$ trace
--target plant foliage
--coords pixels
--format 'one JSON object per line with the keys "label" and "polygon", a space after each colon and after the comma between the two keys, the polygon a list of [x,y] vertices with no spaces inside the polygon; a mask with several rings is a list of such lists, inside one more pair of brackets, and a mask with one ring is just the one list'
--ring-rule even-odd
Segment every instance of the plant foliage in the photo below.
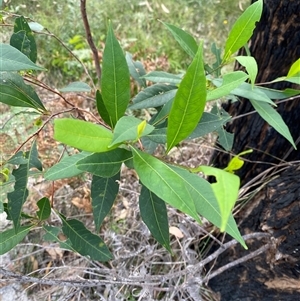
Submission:
{"label": "plant foliage", "polygon": [[[217,60],[211,66],[204,61],[203,42],[196,41],[192,35],[171,24],[163,23],[193,61],[184,74],[172,74],[160,71],[154,71],[147,74],[140,62],[135,62],[130,54],[125,54],[114,34],[113,25],[109,23],[102,64],[102,73],[100,87],[76,81],[63,88],[60,92],[92,92],[99,116],[95,117],[96,122],[88,121],[77,107],[79,114],[66,117],[61,113],[51,114],[31,86],[24,84],[29,75],[34,76],[44,69],[36,65],[37,53],[35,34],[22,16],[15,19],[14,31],[9,44],[0,44],[0,101],[8,105],[31,109],[40,115],[40,127],[36,134],[28,138],[27,143],[32,142],[29,151],[19,151],[8,159],[1,162],[1,186],[14,181],[13,191],[7,194],[7,203],[2,206],[13,223],[12,228],[0,233],[0,254],[5,253],[17,245],[32,229],[41,224],[45,232],[44,239],[57,242],[63,247],[100,261],[109,261],[112,257],[108,247],[98,234],[104,219],[117,199],[123,164],[135,170],[141,185],[139,204],[142,219],[158,242],[171,252],[166,203],[188,215],[200,223],[203,217],[238,241],[247,249],[233,217],[232,210],[238,197],[240,179],[233,173],[242,166],[243,160],[238,156],[223,170],[208,166],[191,167],[176,165],[166,160],[164,155],[170,152],[174,147],[180,148],[183,140],[199,138],[212,132],[218,133],[220,143],[227,151],[232,147],[233,135],[225,131],[224,126],[231,117],[215,105],[210,112],[204,112],[206,103],[220,98],[241,96],[249,99],[257,112],[295,147],[294,142],[287,127],[275,109],[273,100],[299,94],[297,90],[276,91],[254,85],[258,66],[252,56],[234,56],[236,51],[247,43],[262,12],[263,1],[259,0],[250,6],[235,23],[225,44],[223,52],[213,44],[211,49]],[[49,218],[55,207],[46,196],[37,201],[38,210],[34,216],[24,215],[23,207],[28,198],[28,179],[34,172],[43,173],[45,179],[50,181],[77,176],[84,173],[92,174],[91,189],[92,206],[95,234],[79,220],[69,218],[57,211],[62,226],[52,226]],[[40,161],[35,137],[55,116],[54,125],[54,139],[70,148],[76,148],[77,154],[65,157],[44,172]],[[234,58],[245,67],[246,72],[238,71],[226,73],[222,68]],[[274,80],[286,80],[294,82],[299,78],[299,60],[291,68],[286,77]],[[141,89],[130,99],[130,74]],[[210,184],[202,175],[215,176],[217,183]],[[153,155],[160,144],[166,152],[161,156]],[[149,110],[148,118],[143,118],[140,110]],[[58,236],[61,232],[68,238],[62,242]],[[49,116],[44,124],[42,117]]]}

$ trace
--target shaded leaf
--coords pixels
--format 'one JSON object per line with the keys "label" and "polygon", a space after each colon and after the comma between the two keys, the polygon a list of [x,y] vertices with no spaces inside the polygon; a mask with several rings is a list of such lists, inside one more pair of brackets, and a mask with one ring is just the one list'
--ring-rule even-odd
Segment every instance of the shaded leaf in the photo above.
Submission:
{"label": "shaded leaf", "polygon": [[[46,110],[37,94],[31,86],[24,83],[24,81],[22,77],[16,73],[8,72],[0,72],[0,101],[11,106],[30,107],[45,112]],[[0,50],[0,56],[1,54],[1,48]]]}
{"label": "shaded leaf", "polygon": [[53,166],[49,169],[48,169],[44,175],[45,179],[53,181],[56,180],[60,179],[74,177],[84,172],[76,167],[76,163],[80,160],[92,154],[88,152],[81,152],[79,153],[72,156],[68,156],[64,157],[61,161]]}
{"label": "shaded leaf", "polygon": [[51,213],[51,208],[49,199],[45,197],[44,197],[38,201],[37,204],[39,211],[37,211],[37,215],[40,221],[41,221],[45,220],[49,218]]}
{"label": "shaded leaf", "polygon": [[214,54],[216,58],[216,62],[212,65],[214,72],[217,77],[220,77],[221,75],[221,66],[222,62],[221,55],[221,49],[217,47],[215,43],[212,43],[211,50],[213,54]]}
{"label": "shaded leaf", "polygon": [[71,243],[69,239],[62,241],[58,238],[59,233],[61,233],[61,228],[52,226],[43,225],[43,229],[44,229],[46,233],[44,234],[43,239],[46,241],[53,241],[59,243],[60,247],[63,249],[69,250],[75,252],[77,251],[73,248]]}
{"label": "shaded leaf", "polygon": [[102,96],[100,91],[98,89],[96,92],[96,103],[98,112],[100,116],[104,121],[104,122],[110,126],[112,126],[110,117],[108,112],[104,104]]}
{"label": "shaded leaf", "polygon": [[161,71],[152,71],[142,77],[150,81],[157,83],[162,83],[176,85],[180,84],[182,77],[181,75],[176,75],[169,73]]}
{"label": "shaded leaf", "polygon": [[219,136],[218,139],[218,141],[223,148],[227,151],[230,151],[232,149],[234,138],[234,134],[232,133],[227,132],[222,126],[221,128],[217,129],[217,132]]}
{"label": "shaded leaf", "polygon": [[280,114],[272,107],[267,103],[261,102],[251,99],[250,98],[251,103],[260,116],[279,133],[284,137],[292,144],[295,149],[297,149],[293,139],[290,133],[289,129],[283,120]]}
{"label": "shaded leaf", "polygon": [[109,178],[113,176],[119,172],[123,162],[129,160],[132,156],[131,152],[121,148],[117,148],[117,149],[110,151],[102,153],[96,153],[88,156],[76,162],[76,167],[80,170],[89,172],[97,176]]}
{"label": "shaded leaf", "polygon": [[112,259],[112,256],[107,247],[103,241],[100,237],[92,233],[85,227],[83,223],[75,219],[66,219],[61,213],[60,215],[63,225],[62,230],[65,235],[69,238],[73,248],[80,254],[84,256],[89,256],[92,260],[105,261]]}
{"label": "shaded leaf", "polygon": [[107,215],[111,209],[116,198],[118,194],[119,189],[119,185],[117,181],[120,180],[120,172],[112,177],[108,178],[104,178],[95,176],[93,176],[91,187],[91,194],[93,211],[93,215],[95,224],[95,228],[98,233],[102,223],[104,219]]}
{"label": "shaded leaf", "polygon": [[103,126],[84,121],[68,118],[64,118],[60,119],[56,119],[54,122],[54,139],[61,142],[76,148],[89,152],[105,152],[111,150],[107,147],[111,144],[113,136],[112,132]]}
{"label": "shaded leaf", "polygon": [[9,72],[25,70],[45,70],[44,68],[40,67],[35,64],[25,55],[20,51],[11,45],[5,44],[0,43],[0,71],[9,71]]}
{"label": "shaded leaf", "polygon": [[73,82],[67,85],[66,87],[62,88],[59,89],[60,92],[89,92],[91,91],[91,87],[87,84],[83,82],[75,81],[77,82]]}
{"label": "shaded leaf", "polygon": [[126,59],[130,74],[134,80],[138,83],[140,87],[146,88],[146,81],[143,77],[146,73],[146,72],[141,62],[139,61],[134,61],[131,54],[127,52],[126,53]]}
{"label": "shaded leaf", "polygon": [[203,113],[206,101],[206,80],[203,62],[203,47],[201,42],[201,44],[198,51],[193,61],[189,67],[178,89],[168,118],[167,137],[167,153],[174,146],[190,135],[196,127]]}
{"label": "shaded leaf", "polygon": [[18,31],[20,32],[16,32],[11,35],[10,41],[10,45],[14,47],[20,51],[24,54],[30,59],[31,48],[30,47],[30,41],[27,36],[25,31],[23,30]]}
{"label": "shaded leaf", "polygon": [[12,249],[19,243],[20,243],[29,232],[32,226],[21,226],[23,227],[19,227],[17,231],[15,229],[11,229],[4,231],[0,233],[0,255],[2,255],[6,253]]}
{"label": "shaded leaf", "polygon": [[137,109],[150,108],[157,107],[163,105],[169,101],[169,100],[173,99],[177,91],[177,87],[171,85],[161,84],[155,84],[145,89],[137,94],[135,98],[133,98],[133,104],[128,107],[128,109]]}
{"label": "shaded leaf", "polygon": [[196,41],[195,40],[190,34],[179,28],[175,26],[168,23],[162,22],[172,34],[176,40],[180,45],[185,52],[193,58],[196,54],[198,50],[198,46]]}
{"label": "shaded leaf", "polygon": [[103,58],[101,82],[101,90],[103,101],[111,120],[111,124],[115,125],[117,122],[124,114],[130,99],[130,77],[128,68],[126,60],[122,50],[117,40],[114,35],[111,23],[109,25],[105,47],[103,54]]}
{"label": "shaded leaf", "polygon": [[171,253],[169,234],[168,218],[167,213],[167,209],[164,201],[162,200],[144,186],[142,186],[141,193],[139,199],[139,206],[142,219],[147,226],[154,238],[163,246]]}

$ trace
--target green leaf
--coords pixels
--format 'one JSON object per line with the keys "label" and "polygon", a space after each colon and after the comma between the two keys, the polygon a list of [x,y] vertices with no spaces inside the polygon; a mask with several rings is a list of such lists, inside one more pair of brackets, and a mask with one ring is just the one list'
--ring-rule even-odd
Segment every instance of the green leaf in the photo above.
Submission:
{"label": "green leaf", "polygon": [[37,215],[40,221],[47,220],[50,216],[51,212],[51,208],[49,199],[45,197],[44,197],[37,202],[37,207],[38,205],[39,211],[38,210]]}
{"label": "green leaf", "polygon": [[164,247],[171,253],[169,234],[169,230],[167,210],[165,202],[144,186],[142,186],[141,193],[139,199],[139,206],[142,220],[147,226],[154,238]]}
{"label": "green leaf", "polygon": [[255,86],[252,89],[252,86],[250,84],[246,83],[242,83],[239,87],[232,90],[230,94],[236,95],[242,97],[249,99],[254,99],[257,101],[268,103],[273,105],[276,106],[276,105],[266,94],[263,89],[259,88]]}
{"label": "green leaf", "polygon": [[[117,123],[115,127],[114,132],[113,140],[110,146],[111,147],[119,144],[126,141],[134,141],[138,139],[139,137],[138,128],[142,120],[139,119],[131,116],[123,116]],[[142,136],[146,136],[154,130],[153,126],[149,124],[147,124],[142,135]]]}
{"label": "green leaf", "polygon": [[134,167],[143,185],[146,187],[160,198],[174,207],[191,216],[200,223],[200,221],[195,207],[194,200],[190,196],[190,192],[186,184],[178,174],[170,167],[161,161],[152,156],[142,152],[136,149],[132,148],[133,154],[133,159]]}
{"label": "green leaf", "polygon": [[119,172],[123,162],[129,160],[132,156],[131,152],[121,148],[116,149],[108,152],[100,153],[96,153],[86,157],[80,160],[76,163],[76,167],[80,170],[88,172],[100,177],[110,178]]}
{"label": "green leaf", "polygon": [[176,85],[180,84],[182,77],[181,75],[176,75],[169,73],[161,71],[153,71],[143,76],[143,78],[156,83],[162,83]]}
{"label": "green leaf", "polygon": [[211,185],[219,205],[221,216],[221,224],[220,228],[221,232],[224,232],[233,208],[238,198],[239,187],[240,185],[240,181],[239,177],[233,174],[223,170],[216,168],[208,166],[201,166],[201,171],[207,176],[215,176],[217,182],[212,184]]}
{"label": "green leaf", "polygon": [[[208,90],[207,95],[206,101],[210,101],[213,100],[218,99],[229,94],[233,90],[238,87],[250,77],[244,72],[242,71],[236,71],[234,72],[225,74],[222,81],[222,85],[213,90]],[[217,81],[213,81],[214,84]]]}
{"label": "green leaf", "polygon": [[198,46],[196,41],[195,40],[190,34],[179,28],[175,26],[168,23],[162,22],[172,34],[176,40],[180,45],[185,52],[193,58],[196,54],[198,50]]}
{"label": "green leaf", "polygon": [[104,122],[110,126],[112,126],[110,117],[104,104],[102,96],[100,91],[98,89],[96,92],[96,103],[98,112],[101,118],[102,118]]}
{"label": "green leaf", "polygon": [[258,71],[258,68],[257,63],[254,57],[248,56],[236,56],[235,59],[243,66],[244,66],[249,76],[251,83],[253,89],[255,83]]}
{"label": "green leaf", "polygon": [[[15,19],[14,28],[14,33],[11,38],[10,42],[11,46],[13,46],[22,52],[34,63],[36,63],[37,57],[37,48],[33,33],[29,25],[26,20],[23,16],[21,16]],[[13,36],[16,34],[21,33],[19,32],[24,32],[25,34],[23,38],[25,39],[26,38],[29,42],[27,47],[19,43],[12,43]],[[21,36],[22,38],[22,33]]]}
{"label": "green leaf", "polygon": [[225,46],[225,51],[223,59],[223,62],[227,62],[231,55],[245,45],[251,37],[256,26],[256,24],[260,19],[262,14],[263,0],[258,0],[248,7],[243,13],[237,20],[234,24],[230,32],[227,40]]}
{"label": "green leaf", "polygon": [[128,109],[137,109],[150,108],[157,107],[163,105],[169,101],[169,100],[173,99],[177,91],[177,87],[175,86],[163,84],[155,84],[139,92],[133,100],[133,104],[128,107]]}
{"label": "green leaf", "polygon": [[[186,186],[189,188],[190,194],[193,198],[197,212],[204,217],[213,224],[220,228],[222,219],[217,199],[216,198],[211,186],[207,181],[195,174],[190,173],[186,170],[176,167],[171,167],[177,174],[181,176],[182,181],[184,181]],[[241,235],[238,230],[236,223],[232,215],[229,216],[228,222],[226,226],[226,232],[238,241],[243,247],[247,249],[247,247]],[[193,172],[198,172],[200,168],[196,168]]]}
{"label": "green leaf", "polygon": [[24,54],[30,59],[30,51],[31,53],[30,45],[30,41],[27,36],[25,31],[23,30],[18,31],[20,32],[16,32],[11,35],[10,41],[10,45],[14,47],[20,51]]}
{"label": "green leaf", "polygon": [[31,168],[35,168],[41,171],[42,171],[42,164],[38,157],[38,153],[37,149],[36,140],[34,140],[32,144],[31,148],[29,152],[26,152],[26,155],[29,160],[28,169],[29,171]]}
{"label": "green leaf", "polygon": [[21,226],[17,231],[14,229],[10,229],[0,233],[0,255],[2,255],[6,253],[12,249],[19,243],[20,243],[29,232],[32,226]]}
{"label": "green leaf", "polygon": [[63,224],[62,230],[65,235],[70,239],[72,246],[78,253],[84,256],[89,256],[92,260],[103,261],[107,261],[113,258],[107,247],[103,241],[100,237],[92,233],[85,227],[83,223],[75,219],[67,219],[61,214],[59,214]]}
{"label": "green leaf", "polygon": [[214,70],[215,75],[218,77],[222,76],[221,75],[221,66],[222,62],[221,55],[221,49],[217,47],[215,43],[213,43],[211,47],[211,50],[214,55],[215,55],[216,59],[216,61],[212,66]]}
{"label": "green leaf", "polygon": [[59,233],[61,233],[61,229],[58,227],[43,225],[43,228],[46,233],[44,234],[43,239],[46,241],[53,241],[59,243],[60,247],[61,248],[75,252],[77,251],[73,248],[71,243],[69,239],[62,241],[58,238]]}
{"label": "green leaf", "polygon": [[91,153],[87,152],[81,152],[77,154],[72,156],[68,156],[64,157],[61,161],[53,166],[49,169],[48,169],[44,175],[45,179],[48,180],[54,181],[55,180],[66,178],[74,177],[84,172],[78,168],[77,169],[76,164],[78,161],[91,155]]}
{"label": "green leaf", "polygon": [[111,150],[107,147],[111,144],[113,136],[112,132],[103,126],[84,121],[68,118],[64,118],[60,119],[56,119],[54,122],[54,139],[61,142],[84,151],[91,152],[105,152]]}
{"label": "green leaf", "polygon": [[146,81],[143,77],[146,73],[146,72],[141,62],[139,61],[134,61],[131,54],[127,52],[126,53],[126,59],[130,74],[135,81],[137,82],[140,87],[146,88]]}
{"label": "green leaf", "polygon": [[[22,77],[16,73],[8,72],[0,72],[0,101],[6,104],[11,106],[28,107],[45,112],[46,110],[38,96],[34,90],[30,85],[25,84]],[[1,49],[0,54],[1,56]]]}
{"label": "green leaf", "polygon": [[160,128],[156,129],[147,136],[147,138],[148,138],[154,142],[160,144],[165,144],[166,142],[166,137],[167,139],[166,133],[167,129],[165,128]]}
{"label": "green leaf", "polygon": [[26,153],[25,153],[21,151],[20,151],[12,157],[7,161],[8,164],[19,165],[23,164],[27,164],[28,160],[26,157]]}
{"label": "green leaf", "polygon": [[102,223],[104,219],[107,215],[112,207],[115,200],[118,194],[119,189],[119,185],[117,181],[119,181],[120,177],[120,173],[119,173],[110,178],[105,178],[93,176],[91,187],[91,193],[93,213],[96,231],[99,232]]}
{"label": "green leaf", "polygon": [[103,54],[102,74],[101,81],[101,89],[103,101],[111,120],[111,124],[115,125],[119,119],[123,116],[125,112],[130,99],[130,77],[128,68],[126,60],[122,50],[117,40],[114,35],[111,23],[109,25],[105,47]]}
{"label": "green leaf", "polygon": [[298,74],[300,73],[300,58],[295,62],[294,62],[290,68],[288,73],[287,75],[288,79],[289,77],[293,77]]}
{"label": "green leaf", "polygon": [[270,125],[279,133],[284,137],[292,144],[295,149],[297,149],[293,139],[290,133],[289,129],[278,112],[272,107],[267,103],[261,102],[251,99],[250,98],[251,103],[259,115]]}
{"label": "green leaf", "polygon": [[11,72],[15,71],[28,70],[45,70],[44,68],[40,67],[35,64],[25,55],[17,49],[7,44],[4,44],[0,43],[0,70],[1,72],[6,71]]}
{"label": "green leaf", "polygon": [[231,118],[228,114],[224,115],[219,115],[211,113],[205,112],[204,112],[200,120],[200,121],[195,129],[188,138],[188,139],[192,139],[205,136],[208,133],[216,131],[229,121]]}
{"label": "green leaf", "polygon": [[218,141],[223,148],[227,151],[230,151],[232,149],[234,140],[234,134],[232,133],[227,132],[222,126],[221,128],[217,129],[218,136]]}
{"label": "green leaf", "polygon": [[167,153],[174,146],[190,135],[196,127],[203,113],[206,101],[206,80],[203,62],[203,44],[202,42],[193,61],[189,67],[178,89],[168,118],[167,139]]}
{"label": "green leaf", "polygon": [[77,82],[73,82],[67,85],[67,86],[58,90],[61,92],[89,92],[91,91],[91,87],[87,84],[83,82],[75,81]]}

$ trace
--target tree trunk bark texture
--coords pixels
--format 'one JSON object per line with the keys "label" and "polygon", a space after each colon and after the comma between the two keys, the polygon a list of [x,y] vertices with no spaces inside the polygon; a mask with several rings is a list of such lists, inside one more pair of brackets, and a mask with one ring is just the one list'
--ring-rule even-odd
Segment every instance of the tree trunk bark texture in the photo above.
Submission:
{"label": "tree trunk bark texture", "polygon": [[[257,25],[249,45],[250,51],[257,61],[259,70],[257,78],[257,83],[265,83],[287,74],[290,67],[300,56],[300,0],[264,0],[264,6],[262,18]],[[288,154],[292,147],[290,143],[271,127],[256,113],[244,117],[236,119],[226,127],[226,130],[235,134],[234,143],[232,153],[237,154],[242,151],[251,148],[255,151],[251,154],[246,156],[247,161],[241,170],[237,173],[241,178],[243,184],[254,178],[273,164],[281,163],[281,160],[291,161],[300,159],[300,152],[295,150]],[[277,109],[288,126],[295,141],[300,137],[300,96],[295,99],[279,104]],[[249,100],[245,99],[233,103],[229,103],[224,105],[225,110],[234,117],[251,112],[254,110]],[[230,155],[222,152],[214,154],[212,161],[213,165],[221,168],[227,166],[230,159]],[[283,89],[293,86],[285,81],[267,86],[276,89]]]}
{"label": "tree trunk bark texture", "polygon": [[[252,259],[227,270],[210,281],[209,285],[214,291],[219,292],[221,301],[270,301],[277,300],[289,301],[300,300],[300,162],[291,165],[280,172],[269,174],[269,182],[265,179],[265,187],[249,201],[245,207],[241,209],[236,218],[242,234],[257,232],[269,232],[272,237],[272,247],[262,254]],[[250,52],[257,60],[259,71],[256,83],[265,83],[287,74],[290,67],[300,56],[300,0],[264,0],[263,15],[255,30],[249,45]],[[226,130],[235,134],[233,155],[252,147],[254,152],[246,156],[248,160],[237,174],[241,177],[242,184],[247,183],[272,165],[277,165],[283,161],[293,161],[300,160],[300,150],[291,150],[291,144],[266,123],[258,114],[254,113],[237,119],[230,123]],[[292,100],[279,104],[277,109],[288,126],[295,141],[300,137],[300,96]],[[236,247],[224,253],[218,258],[215,269],[235,260],[256,250],[269,241],[253,240],[247,243],[250,250],[245,250],[241,247]],[[253,111],[253,107],[247,99],[242,99],[237,102],[225,104],[224,108],[234,117]],[[220,152],[213,155],[212,164],[222,168],[227,166],[231,155]],[[265,86],[277,89],[284,89],[293,86],[288,83],[282,82]]]}
{"label": "tree trunk bark texture", "polygon": [[270,243],[272,247],[262,254],[250,260],[231,268],[214,278],[209,282],[209,286],[216,292],[220,293],[220,301],[293,301],[300,300],[300,187],[299,183],[300,175],[300,165],[290,167],[280,174],[280,176],[268,183],[265,187],[255,198],[254,202],[249,202],[247,207],[239,213],[237,218],[240,223],[240,228],[243,234],[255,232],[267,232],[271,234],[272,238],[264,241],[259,240],[247,242],[249,250],[244,250],[240,245],[224,253],[220,256],[214,269],[218,268],[222,266],[254,251],[266,243]]}

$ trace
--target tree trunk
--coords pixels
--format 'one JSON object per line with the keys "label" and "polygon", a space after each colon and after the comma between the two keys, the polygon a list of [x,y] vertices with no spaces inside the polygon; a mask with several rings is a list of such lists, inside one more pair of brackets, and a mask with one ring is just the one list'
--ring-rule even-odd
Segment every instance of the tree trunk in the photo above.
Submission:
{"label": "tree trunk", "polygon": [[[287,74],[290,67],[300,56],[300,0],[264,0],[264,7],[262,17],[255,30],[249,45],[250,51],[257,61],[259,70],[257,78],[257,83],[265,83]],[[242,169],[237,173],[241,178],[243,184],[252,179],[271,166],[278,163],[282,160],[291,161],[300,159],[300,152],[293,150],[289,153],[292,147],[290,143],[272,128],[256,113],[240,118],[236,119],[226,127],[226,130],[235,134],[234,145],[232,150],[233,154],[237,154],[242,151],[250,148],[255,151],[246,157],[250,162],[246,162]],[[300,114],[300,96],[296,99],[279,104],[277,109],[290,129],[291,134],[295,141],[299,138],[300,134],[299,126]],[[234,117],[250,112],[254,110],[248,99],[242,99],[237,102],[225,104],[224,107],[229,114]],[[213,165],[219,167],[226,167],[230,159],[229,154],[223,153],[215,153],[212,159]],[[283,82],[267,86],[276,89],[283,89],[291,87],[291,83]]]}
{"label": "tree trunk", "polygon": [[[282,300],[291,301],[300,300],[300,162],[292,165],[283,171],[276,174],[276,178],[269,182],[265,181],[265,187],[241,209],[236,218],[242,234],[257,232],[269,232],[275,245],[264,253],[254,258],[227,270],[209,282],[209,286],[215,291],[220,293],[222,301],[251,301],[256,300],[265,301]],[[258,24],[249,45],[250,52],[258,61],[259,73],[257,79],[257,83],[265,83],[282,76],[286,75],[290,67],[300,56],[300,0],[264,0],[264,7],[262,19]],[[225,129],[235,134],[233,153],[237,154],[242,151],[251,148],[255,151],[245,158],[249,159],[238,173],[241,178],[243,184],[247,183],[272,165],[278,165],[282,160],[289,161],[300,160],[300,151],[292,150],[290,143],[267,124],[263,120],[256,112],[241,118],[236,119]],[[277,109],[288,126],[295,141],[300,137],[300,96],[290,101],[279,104]],[[267,241],[253,241],[248,242],[249,250],[244,250],[240,247],[233,248],[218,258],[215,269],[258,249]],[[253,107],[247,99],[241,99],[239,102],[225,104],[225,110],[234,117],[253,111]],[[218,167],[225,167],[231,158],[228,154],[220,153],[215,153],[211,162]],[[284,89],[292,85],[282,82],[268,86],[277,89]]]}

